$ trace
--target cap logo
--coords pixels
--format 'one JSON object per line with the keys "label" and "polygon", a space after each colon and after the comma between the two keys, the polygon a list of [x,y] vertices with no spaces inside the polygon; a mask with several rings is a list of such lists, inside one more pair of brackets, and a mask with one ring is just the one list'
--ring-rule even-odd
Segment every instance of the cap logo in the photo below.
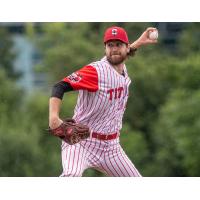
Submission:
{"label": "cap logo", "polygon": [[112,35],[115,35],[113,36],[117,35],[117,29],[112,29]]}

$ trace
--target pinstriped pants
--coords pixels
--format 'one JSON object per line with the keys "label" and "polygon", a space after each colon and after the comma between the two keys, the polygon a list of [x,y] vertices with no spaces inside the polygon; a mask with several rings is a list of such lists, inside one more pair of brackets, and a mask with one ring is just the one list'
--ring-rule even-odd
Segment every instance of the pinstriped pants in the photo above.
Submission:
{"label": "pinstriped pants", "polygon": [[61,146],[62,150],[62,159],[63,171],[61,177],[67,176],[68,177],[80,177],[87,168],[94,168],[104,173],[108,176],[119,177],[136,177],[141,176],[133,164],[127,156],[123,150],[119,142],[119,138],[113,140],[109,140],[105,141],[96,139],[95,138],[91,138],[80,142],[74,145],[69,145],[63,141]]}

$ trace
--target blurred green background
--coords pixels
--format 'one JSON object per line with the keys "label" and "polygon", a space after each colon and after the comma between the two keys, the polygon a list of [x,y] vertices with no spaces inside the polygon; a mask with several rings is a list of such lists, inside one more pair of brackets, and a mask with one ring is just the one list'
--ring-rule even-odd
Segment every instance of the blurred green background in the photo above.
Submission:
{"label": "blurred green background", "polygon": [[[121,132],[121,143],[125,151],[143,176],[155,177],[166,176],[172,177],[179,176],[200,176],[200,105],[200,45],[199,41],[200,33],[200,23],[166,23],[162,22],[146,23],[127,22],[121,23],[77,23],[0,23],[0,176],[23,176],[39,176],[46,177],[59,176],[62,171],[60,146],[61,141],[49,135],[46,130],[48,126],[48,102],[51,92],[52,85],[71,73],[85,65],[101,58],[105,54],[102,40],[104,31],[108,26],[115,25],[124,27],[127,31],[131,42],[137,39],[146,28],[151,26],[159,28],[159,44],[143,47],[137,51],[136,56],[127,61],[127,68],[132,81],[130,88],[130,96],[123,122],[123,128]],[[62,105],[61,117],[72,117],[77,97],[77,92],[69,92]],[[96,170],[90,169],[85,171],[84,176],[105,176]]]}

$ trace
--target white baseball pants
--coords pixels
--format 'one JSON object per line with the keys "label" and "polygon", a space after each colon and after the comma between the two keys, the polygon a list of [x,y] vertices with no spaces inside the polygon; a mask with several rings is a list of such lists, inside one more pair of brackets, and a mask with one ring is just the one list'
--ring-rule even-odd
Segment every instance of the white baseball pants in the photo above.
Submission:
{"label": "white baseball pants", "polygon": [[107,140],[107,141],[95,139],[96,138],[90,138],[74,145],[69,145],[63,141],[61,146],[62,150],[62,158],[63,172],[60,176],[75,177],[81,177],[85,169],[90,168],[94,168],[104,173],[108,176],[119,177],[140,177],[141,175],[127,156],[123,150],[119,142],[119,138],[112,140]]}

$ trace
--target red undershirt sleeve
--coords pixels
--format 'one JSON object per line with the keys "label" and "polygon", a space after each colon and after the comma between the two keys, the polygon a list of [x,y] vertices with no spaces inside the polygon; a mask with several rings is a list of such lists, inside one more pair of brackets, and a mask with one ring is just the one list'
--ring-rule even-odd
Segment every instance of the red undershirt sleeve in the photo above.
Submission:
{"label": "red undershirt sleeve", "polygon": [[87,90],[91,92],[96,92],[98,89],[98,75],[96,69],[92,66],[88,65],[90,66],[85,66],[79,70],[64,78],[63,80],[64,82],[68,82],[72,87],[75,90]]}

